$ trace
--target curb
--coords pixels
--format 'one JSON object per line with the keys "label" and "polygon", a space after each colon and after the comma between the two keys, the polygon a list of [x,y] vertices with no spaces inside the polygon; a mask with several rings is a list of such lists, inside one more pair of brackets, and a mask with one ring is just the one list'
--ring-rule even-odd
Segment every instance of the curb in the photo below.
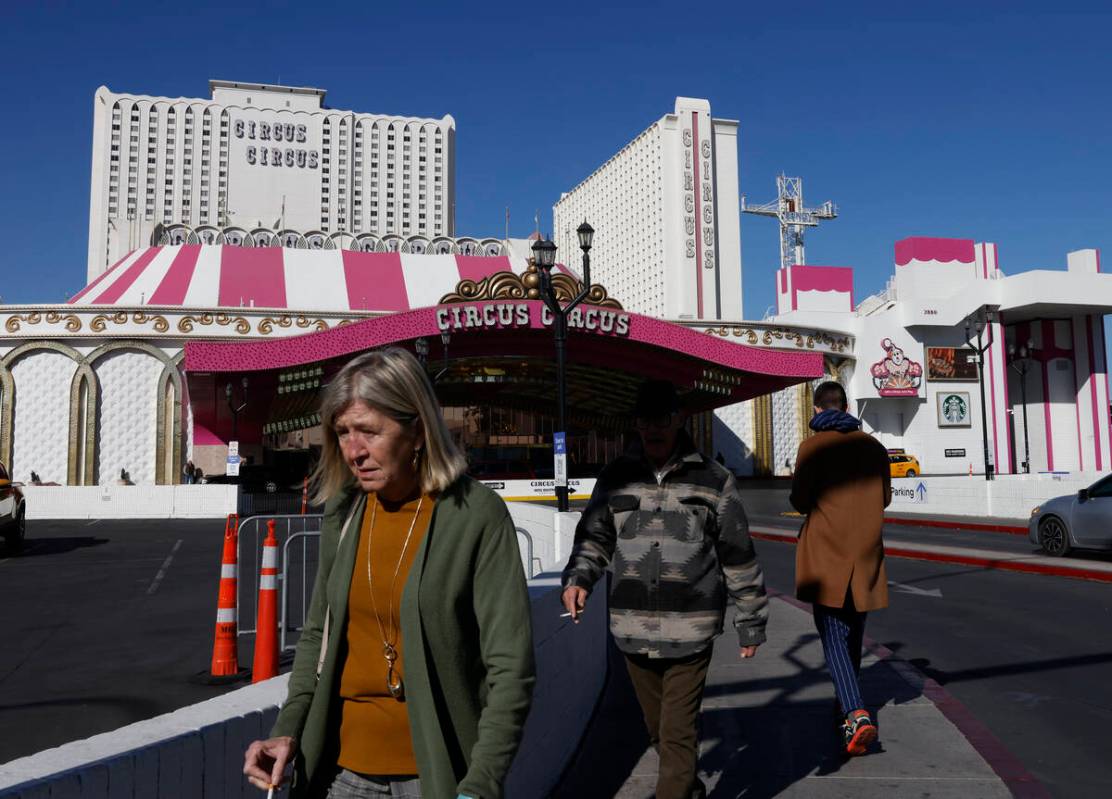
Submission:
{"label": "curb", "polygon": [[[959,700],[952,695],[940,684],[897,655],[885,646],[866,635],[863,640],[864,648],[892,667],[902,679],[928,699],[974,748],[1017,799],[1049,799],[1051,795],[1036,777],[1029,772],[1018,758]],[[801,601],[793,596],[770,590],[768,596],[780,599],[790,605],[810,613],[812,609],[811,605]]]}
{"label": "curb", "polygon": [[961,529],[974,531],[993,532],[1015,535],[1028,535],[1027,527],[998,524],[986,524],[970,522],[928,519],[920,519],[912,517],[884,517],[883,521],[887,524],[954,529]]}
{"label": "curb", "polygon": [[[987,569],[1012,571],[1112,583],[1112,572],[1065,565],[1060,566],[1012,560],[1004,558],[990,558],[973,555],[966,555],[929,551],[901,546],[884,546],[886,556],[946,563],[977,566]],[[750,535],[755,538],[777,542],[795,544],[799,538],[794,533],[777,531],[766,528],[761,530],[751,528]]]}

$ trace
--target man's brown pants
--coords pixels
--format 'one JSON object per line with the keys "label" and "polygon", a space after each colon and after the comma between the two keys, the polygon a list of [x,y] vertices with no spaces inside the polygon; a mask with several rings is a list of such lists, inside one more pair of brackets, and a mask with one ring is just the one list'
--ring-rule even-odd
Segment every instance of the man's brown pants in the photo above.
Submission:
{"label": "man's brown pants", "polygon": [[650,741],[659,754],[659,770],[655,799],[696,799],[705,796],[705,788],[697,776],[698,745],[696,724],[713,647],[709,644],[705,650],[689,657],[678,659],[651,658],[641,655],[626,655],[627,668],[649,732]]}

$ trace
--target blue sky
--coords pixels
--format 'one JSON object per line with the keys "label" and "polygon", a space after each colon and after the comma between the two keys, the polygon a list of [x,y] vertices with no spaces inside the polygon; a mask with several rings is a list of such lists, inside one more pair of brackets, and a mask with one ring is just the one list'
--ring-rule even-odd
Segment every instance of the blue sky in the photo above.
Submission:
{"label": "blue sky", "polygon": [[[892,268],[893,241],[911,234],[964,237],[998,242],[1004,271],[1064,267],[1067,250],[1098,246],[1112,259],[1112,159],[1109,154],[1112,13],[1107,4],[961,2],[903,3],[566,3],[538,5],[492,1],[485,3],[130,3],[12,3],[0,34],[0,68],[8,80],[8,111],[0,121],[0,264],[4,302],[55,302],[84,286],[93,94],[97,86],[169,96],[205,96],[209,77],[325,87],[332,107],[388,113],[455,116],[458,134],[457,228],[462,234],[501,235],[506,205],[511,206],[511,235],[530,233],[535,208],[549,228],[552,202],[685,95],[709,98],[715,116],[740,119],[740,186],[752,202],[772,199],[776,174],[802,175],[809,203],[834,199],[841,216],[809,235],[809,263],[855,266],[858,298],[881,289]],[[774,221],[745,215],[742,225],[746,315],[757,319],[774,300],[772,274],[779,257]]]}

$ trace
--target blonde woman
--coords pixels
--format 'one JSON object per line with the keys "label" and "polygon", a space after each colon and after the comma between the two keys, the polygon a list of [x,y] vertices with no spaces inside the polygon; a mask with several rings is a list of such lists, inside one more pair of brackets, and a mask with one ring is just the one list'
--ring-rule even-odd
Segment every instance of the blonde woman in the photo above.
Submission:
{"label": "blonde woman", "polygon": [[286,764],[294,762],[292,796],[349,799],[377,796],[491,799],[502,796],[502,784],[518,745],[530,702],[534,675],[529,603],[514,527],[502,498],[464,475],[466,461],[452,441],[422,365],[405,350],[394,348],[364,354],[346,365],[325,389],[320,410],[325,444],[315,478],[317,501],[325,503],[318,572],[311,604],[290,676],[288,697],[268,740],[254,742],[246,752],[244,772],[262,790],[283,783]]}

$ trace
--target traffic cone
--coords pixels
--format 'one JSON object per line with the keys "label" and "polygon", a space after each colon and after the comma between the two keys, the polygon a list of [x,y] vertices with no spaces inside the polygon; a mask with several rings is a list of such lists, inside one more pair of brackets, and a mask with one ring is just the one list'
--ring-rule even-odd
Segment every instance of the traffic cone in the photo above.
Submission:
{"label": "traffic cone", "polygon": [[308,501],[308,477],[304,477],[301,505],[301,515],[305,515],[307,513]]}
{"label": "traffic cone", "polygon": [[210,671],[212,676],[222,677],[238,674],[237,631],[236,613],[237,603],[237,560],[238,516],[231,513],[226,521],[219,588],[213,654]]}
{"label": "traffic cone", "polygon": [[275,534],[275,521],[270,519],[267,523],[267,535],[263,543],[262,567],[260,573],[260,583],[255,646],[252,676],[252,683],[278,676],[278,642],[277,631],[278,621],[277,560],[278,544]]}
{"label": "traffic cone", "polygon": [[968,470],[968,474],[971,478],[973,475],[973,469],[972,464],[970,461]]}

